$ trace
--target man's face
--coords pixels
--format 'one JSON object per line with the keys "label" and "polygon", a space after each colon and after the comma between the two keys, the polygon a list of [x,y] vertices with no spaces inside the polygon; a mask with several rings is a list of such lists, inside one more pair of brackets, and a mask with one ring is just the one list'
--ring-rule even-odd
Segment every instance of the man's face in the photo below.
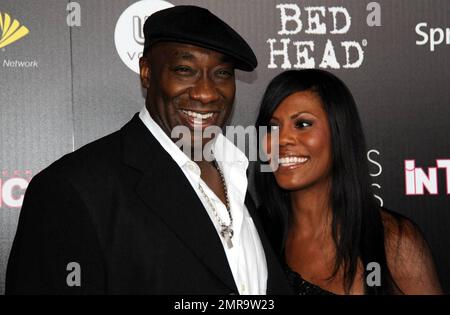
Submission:
{"label": "man's face", "polygon": [[[192,45],[170,42],[162,42],[153,46],[147,55],[140,59],[140,71],[142,84],[147,90],[146,106],[151,116],[170,138],[174,126],[186,126],[192,133],[190,144],[194,147],[194,127],[198,131],[210,126],[223,127],[228,119],[232,110],[235,94],[235,87],[234,66],[230,59],[218,52]],[[202,137],[201,142],[202,147],[209,141],[210,137]],[[174,141],[177,137],[172,137]]]}

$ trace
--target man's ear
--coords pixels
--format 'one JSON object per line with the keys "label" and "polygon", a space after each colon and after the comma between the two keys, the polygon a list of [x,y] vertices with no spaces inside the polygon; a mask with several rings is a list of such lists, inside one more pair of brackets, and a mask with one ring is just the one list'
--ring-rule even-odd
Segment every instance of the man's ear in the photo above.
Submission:
{"label": "man's ear", "polygon": [[150,74],[151,76],[150,61],[145,57],[141,57],[139,61],[140,69],[140,77],[142,86],[147,89],[150,87]]}

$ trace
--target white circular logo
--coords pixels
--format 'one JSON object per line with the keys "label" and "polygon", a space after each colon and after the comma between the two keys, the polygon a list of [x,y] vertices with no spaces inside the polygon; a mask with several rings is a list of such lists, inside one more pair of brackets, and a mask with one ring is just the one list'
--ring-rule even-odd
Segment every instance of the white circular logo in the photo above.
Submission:
{"label": "white circular logo", "polygon": [[139,74],[139,59],[142,55],[144,42],[143,26],[146,19],[152,14],[160,10],[174,6],[170,3],[162,0],[143,0],[132,4],[122,13],[117,22],[114,36],[116,49],[121,59],[130,69]]}

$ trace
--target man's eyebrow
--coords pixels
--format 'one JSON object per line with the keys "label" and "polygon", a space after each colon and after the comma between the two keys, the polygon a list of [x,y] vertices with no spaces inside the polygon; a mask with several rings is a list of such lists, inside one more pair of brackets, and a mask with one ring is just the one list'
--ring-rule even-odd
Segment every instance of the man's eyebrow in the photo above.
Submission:
{"label": "man's eyebrow", "polygon": [[189,52],[185,51],[174,51],[174,54],[173,54],[175,57],[187,60],[193,60],[195,58],[194,55]]}

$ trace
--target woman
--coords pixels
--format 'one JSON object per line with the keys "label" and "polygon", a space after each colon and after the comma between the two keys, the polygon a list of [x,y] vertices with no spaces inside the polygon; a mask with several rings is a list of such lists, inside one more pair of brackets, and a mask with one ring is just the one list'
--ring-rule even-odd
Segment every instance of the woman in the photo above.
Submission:
{"label": "woman", "polygon": [[[441,289],[429,249],[417,227],[407,218],[380,208],[372,194],[363,131],[354,100],[346,85],[332,74],[325,71],[313,70],[287,71],[274,78],[265,92],[257,121],[257,127],[269,126],[265,143],[273,172],[256,172],[256,185],[266,219],[266,227],[274,245],[285,262],[289,280],[298,294],[441,294]],[[278,157],[271,155],[271,133],[279,132]],[[261,161],[257,165],[260,170]]]}

